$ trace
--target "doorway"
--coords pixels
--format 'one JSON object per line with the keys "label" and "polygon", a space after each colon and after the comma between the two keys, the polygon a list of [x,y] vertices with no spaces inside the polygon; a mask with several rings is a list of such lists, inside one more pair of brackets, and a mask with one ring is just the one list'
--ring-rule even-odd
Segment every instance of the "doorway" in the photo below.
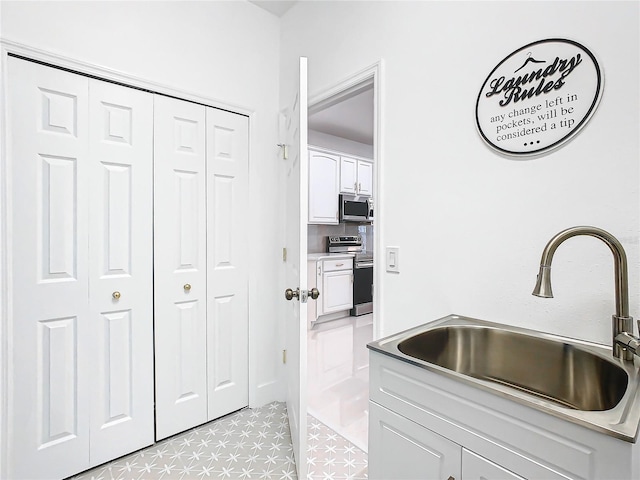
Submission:
{"label": "doorway", "polygon": [[[349,478],[362,478],[367,472],[369,371],[367,343],[374,339],[378,307],[373,286],[376,277],[373,273],[377,251],[376,225],[379,217],[375,215],[379,204],[378,174],[380,170],[377,145],[378,137],[377,123],[379,82],[379,64],[338,85],[323,95],[310,99],[308,115],[308,141],[310,152],[316,148],[340,159],[339,174],[339,194],[355,196],[370,202],[375,221],[348,222],[340,218],[337,224],[308,224],[308,258],[326,258],[330,261],[336,236],[360,244],[361,253],[356,253],[353,262],[353,285],[352,308],[320,316],[310,308],[307,337],[308,347],[308,456],[309,478],[322,478],[325,473],[344,474]],[[334,461],[324,457],[322,462],[317,461],[314,445],[336,445]],[[357,178],[358,172],[368,179],[367,170],[370,174],[372,189],[368,191]],[[316,269],[309,268],[316,276],[322,269],[318,260]],[[368,290],[370,295],[363,299],[362,292]],[[335,293],[324,291],[325,297]],[[355,165],[354,170],[342,170]],[[355,180],[350,175],[355,170]],[[337,471],[344,465],[345,471]]]}

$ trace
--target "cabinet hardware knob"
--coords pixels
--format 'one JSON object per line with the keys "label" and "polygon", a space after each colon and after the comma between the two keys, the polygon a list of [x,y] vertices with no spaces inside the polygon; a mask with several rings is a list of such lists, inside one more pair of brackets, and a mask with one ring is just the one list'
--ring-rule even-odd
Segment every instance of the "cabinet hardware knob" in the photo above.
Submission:
{"label": "cabinet hardware knob", "polygon": [[450,477],[446,480],[454,480],[456,479],[452,476],[448,476]]}
{"label": "cabinet hardware knob", "polygon": [[112,294],[113,299],[117,300],[120,299],[121,295],[122,294],[118,291],[114,291]]}
{"label": "cabinet hardware knob", "polygon": [[344,266],[344,263],[339,263],[341,264],[336,264],[336,267],[339,267]]}
{"label": "cabinet hardware knob", "polygon": [[188,292],[189,291],[191,290],[191,285],[187,283],[188,284],[185,284],[183,288],[184,288],[184,290]]}

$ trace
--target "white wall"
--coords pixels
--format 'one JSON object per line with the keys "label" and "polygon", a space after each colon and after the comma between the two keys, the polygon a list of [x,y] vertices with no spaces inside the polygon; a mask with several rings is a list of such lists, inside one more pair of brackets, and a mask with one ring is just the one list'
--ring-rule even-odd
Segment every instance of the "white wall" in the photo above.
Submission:
{"label": "white wall", "polygon": [[276,226],[279,222],[278,199],[273,186],[278,183],[277,134],[279,43],[279,19],[265,11],[244,1],[226,2],[179,1],[171,2],[102,2],[92,1],[70,2],[3,2],[0,29],[4,39],[131,75],[188,93],[218,100],[229,105],[238,105],[251,112],[250,200],[253,212],[248,221],[255,236],[251,241],[250,305],[252,319],[250,352],[251,371],[256,393],[250,400],[255,407],[282,397],[281,336],[278,331],[282,292],[272,275],[280,270],[280,241]]}
{"label": "white wall", "polygon": [[[400,245],[401,274],[385,274],[377,290],[382,292],[382,334],[388,334],[453,313],[562,334],[610,344],[610,317],[614,312],[613,261],[609,249],[596,239],[584,237],[571,239],[556,252],[553,268],[554,299],[541,299],[531,296],[543,247],[554,234],[567,227],[584,224],[602,227],[619,238],[629,256],[631,313],[640,319],[639,224],[639,6],[638,2],[584,1],[556,2],[402,2],[299,2],[282,19],[281,92],[288,92],[297,56],[309,57],[309,90],[311,97],[383,58],[382,190],[377,194],[376,231],[385,245]],[[553,37],[571,38],[585,45],[599,58],[605,77],[604,97],[595,115],[579,135],[558,151],[534,160],[511,160],[497,155],[484,145],[475,129],[474,110],[479,89],[492,68],[513,51],[533,41]]]}

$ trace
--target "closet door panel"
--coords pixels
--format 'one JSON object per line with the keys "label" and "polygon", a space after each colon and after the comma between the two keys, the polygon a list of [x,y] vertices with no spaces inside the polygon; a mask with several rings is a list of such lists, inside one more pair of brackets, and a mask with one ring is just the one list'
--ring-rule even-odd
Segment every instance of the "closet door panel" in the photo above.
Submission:
{"label": "closet door panel", "polygon": [[159,440],[207,421],[207,406],[206,269],[205,128],[205,107],[196,104],[161,96],[154,96],[154,157],[155,193],[154,198],[155,334],[156,384],[156,439]]}
{"label": "closet door panel", "polygon": [[86,78],[11,57],[8,61],[8,166],[11,196],[9,207],[11,324],[9,328],[9,380],[8,453],[10,477],[35,479],[68,476],[89,467],[89,391],[88,346],[89,330],[87,230],[88,204],[88,143],[87,120],[88,82]]}
{"label": "closet door panel", "polygon": [[208,390],[208,419],[216,418],[248,405],[248,228],[249,224],[248,191],[248,117],[212,108],[207,108],[207,288]]}
{"label": "closet door panel", "polygon": [[91,169],[90,228],[90,291],[92,356],[91,463],[97,465],[153,443],[154,437],[153,386],[153,236],[153,96],[148,93],[92,79],[89,86],[90,100],[89,108]]}

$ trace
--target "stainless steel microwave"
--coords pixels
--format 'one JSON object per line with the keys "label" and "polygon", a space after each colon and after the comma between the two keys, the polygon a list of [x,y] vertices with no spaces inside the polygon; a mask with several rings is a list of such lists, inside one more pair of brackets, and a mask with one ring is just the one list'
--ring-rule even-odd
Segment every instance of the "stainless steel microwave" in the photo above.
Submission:
{"label": "stainless steel microwave", "polygon": [[369,223],[373,221],[373,201],[370,197],[347,195],[341,194],[339,197],[339,204],[340,222],[365,222]]}

